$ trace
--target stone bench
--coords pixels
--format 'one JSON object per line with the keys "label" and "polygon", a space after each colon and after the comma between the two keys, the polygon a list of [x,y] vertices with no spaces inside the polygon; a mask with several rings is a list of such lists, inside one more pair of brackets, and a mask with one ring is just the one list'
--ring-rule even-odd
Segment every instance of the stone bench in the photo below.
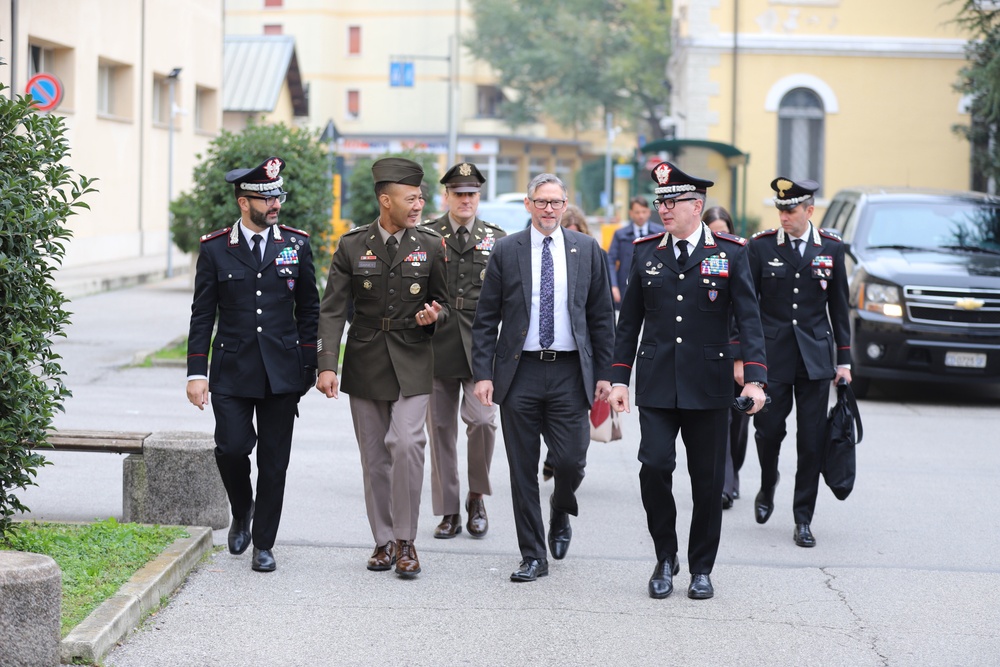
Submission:
{"label": "stone bench", "polygon": [[53,430],[48,435],[48,442],[56,450],[128,454],[123,462],[123,521],[129,522],[177,525],[210,526],[215,529],[228,527],[231,517],[227,496],[217,469],[214,452],[215,444],[212,434],[196,432],[168,432],[150,433],[134,432]]}

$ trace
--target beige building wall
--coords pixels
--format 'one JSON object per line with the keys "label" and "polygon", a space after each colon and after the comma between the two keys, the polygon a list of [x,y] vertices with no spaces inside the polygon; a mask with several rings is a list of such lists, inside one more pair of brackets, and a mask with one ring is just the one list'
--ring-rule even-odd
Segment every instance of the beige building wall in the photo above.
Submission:
{"label": "beige building wall", "polygon": [[[739,0],[735,56],[733,28],[737,0],[676,0],[677,53],[670,69],[674,84],[672,106],[680,137],[728,142],[750,155],[747,177],[747,215],[762,219],[764,228],[776,224],[769,183],[778,173],[779,107],[784,94],[800,86],[812,90],[822,99],[825,114],[820,198],[814,220],[818,222],[829,199],[842,187],[857,185],[906,185],[967,189],[970,182],[970,145],[951,131],[952,125],[969,122],[959,96],[952,88],[964,61],[964,38],[952,22],[955,7],[935,0],[887,0],[863,3],[852,0]],[[718,160],[712,176],[723,181],[711,194],[728,207],[729,178]]]}
{"label": "beige building wall", "polygon": [[[221,87],[223,23],[222,0],[19,0],[12,14],[12,0],[0,0],[0,54],[8,64],[0,69],[0,79],[9,86],[13,78],[16,94],[24,94],[29,72],[29,46],[46,48],[54,56],[46,69],[57,75],[66,90],[62,104],[53,112],[65,119],[71,155],[66,161],[78,173],[99,179],[95,185],[99,191],[85,199],[91,208],[68,220],[74,236],[67,246],[64,267],[139,259],[166,266],[167,249],[169,130],[166,94],[154,110],[155,82],[177,67],[183,68],[176,84],[173,159],[173,195],[189,188],[196,153],[204,152],[222,124],[217,98]],[[105,90],[100,82],[100,66],[111,67],[111,104],[104,108],[99,98]]]}

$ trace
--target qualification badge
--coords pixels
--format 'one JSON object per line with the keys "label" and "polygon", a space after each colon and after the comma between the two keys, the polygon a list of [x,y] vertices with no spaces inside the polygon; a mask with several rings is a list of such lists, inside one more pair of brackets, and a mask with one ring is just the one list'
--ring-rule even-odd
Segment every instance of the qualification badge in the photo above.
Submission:
{"label": "qualification badge", "polygon": [[410,287],[409,290],[411,294],[415,295],[419,294],[421,290],[421,286],[417,283],[413,283]]}
{"label": "qualification badge", "polygon": [[370,280],[366,279],[362,284],[363,288],[366,290],[370,290],[372,287],[372,283]]}

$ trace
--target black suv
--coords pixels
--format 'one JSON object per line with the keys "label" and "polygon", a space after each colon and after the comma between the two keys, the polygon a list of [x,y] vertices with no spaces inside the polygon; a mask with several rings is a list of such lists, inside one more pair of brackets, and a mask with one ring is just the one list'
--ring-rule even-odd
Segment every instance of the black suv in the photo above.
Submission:
{"label": "black suv", "polygon": [[836,194],[823,218],[822,227],[835,229],[847,244],[851,311],[853,388],[860,397],[866,393],[871,379],[947,382],[1000,382],[1000,199],[979,193],[899,188],[845,188]]}

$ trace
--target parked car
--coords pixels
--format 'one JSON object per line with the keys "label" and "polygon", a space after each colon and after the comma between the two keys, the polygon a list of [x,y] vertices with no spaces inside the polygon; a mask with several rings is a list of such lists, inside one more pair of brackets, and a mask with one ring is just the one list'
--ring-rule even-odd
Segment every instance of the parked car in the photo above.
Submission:
{"label": "parked car", "polygon": [[821,224],[840,233],[847,245],[851,311],[853,384],[856,395],[865,395],[872,379],[963,383],[976,382],[1000,383],[1000,199],[980,193],[868,187],[841,190],[834,196]]}
{"label": "parked car", "polygon": [[500,203],[486,202],[480,203],[476,216],[485,221],[502,227],[508,234],[525,229],[530,222],[530,214],[526,211],[522,200],[517,203]]}

